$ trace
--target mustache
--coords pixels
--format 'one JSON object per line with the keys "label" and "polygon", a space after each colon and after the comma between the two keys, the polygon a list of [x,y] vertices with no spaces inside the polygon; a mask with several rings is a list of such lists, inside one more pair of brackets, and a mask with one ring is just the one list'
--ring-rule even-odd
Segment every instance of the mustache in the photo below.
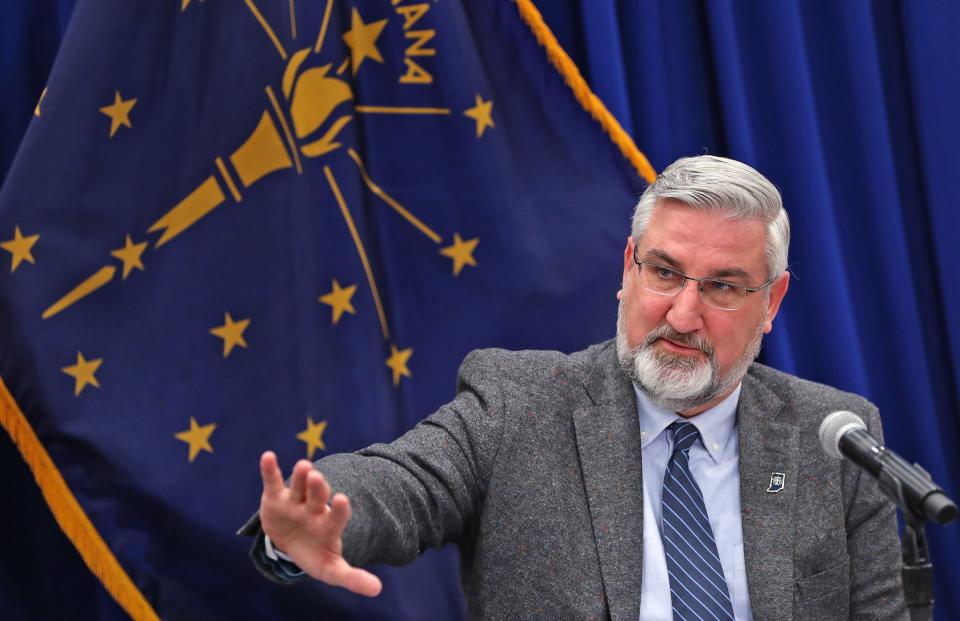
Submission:
{"label": "mustache", "polygon": [[714,355],[714,347],[708,340],[701,336],[694,333],[680,333],[674,330],[668,323],[655,329],[646,335],[643,342],[643,347],[648,347],[661,338],[668,339],[673,342],[687,347],[698,349],[709,356]]}

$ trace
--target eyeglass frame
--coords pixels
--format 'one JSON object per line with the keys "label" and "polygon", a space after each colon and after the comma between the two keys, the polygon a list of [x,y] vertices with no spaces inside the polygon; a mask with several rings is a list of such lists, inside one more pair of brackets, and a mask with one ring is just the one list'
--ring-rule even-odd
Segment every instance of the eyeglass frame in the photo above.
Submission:
{"label": "eyeglass frame", "polygon": [[743,307],[742,305],[736,308],[724,308],[710,304],[703,297],[703,281],[719,282],[734,287],[742,288],[748,295],[761,290],[769,286],[777,280],[777,276],[772,277],[765,282],[755,287],[750,287],[740,284],[713,277],[692,277],[672,267],[649,261],[640,261],[638,257],[638,246],[634,243],[633,252],[633,259],[638,269],[638,276],[642,271],[643,265],[647,265],[668,270],[681,276],[682,280],[674,293],[659,292],[642,285],[643,289],[655,294],[667,297],[671,297],[679,295],[685,287],[688,280],[696,282],[700,301],[711,308],[729,312],[736,311]]}

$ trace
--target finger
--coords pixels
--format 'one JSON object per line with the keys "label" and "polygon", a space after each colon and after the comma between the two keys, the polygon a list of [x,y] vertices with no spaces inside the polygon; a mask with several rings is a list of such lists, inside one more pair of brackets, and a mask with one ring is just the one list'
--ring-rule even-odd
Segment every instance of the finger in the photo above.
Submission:
{"label": "finger", "polygon": [[330,493],[330,488],[322,474],[315,470],[307,474],[306,489],[306,504],[307,510],[311,513],[323,513],[327,508],[326,504]]}
{"label": "finger", "polygon": [[380,594],[382,590],[382,582],[377,576],[365,570],[350,566],[346,561],[341,558],[333,571],[333,582],[355,593],[369,597],[374,597]]}
{"label": "finger", "polygon": [[271,451],[267,451],[262,454],[260,461],[260,470],[263,483],[264,495],[270,498],[275,498],[279,496],[284,488],[282,474],[278,466],[276,455]]}
{"label": "finger", "polygon": [[341,493],[337,493],[332,498],[331,503],[330,528],[339,536],[345,528],[349,520],[352,513],[349,500],[347,496]]}
{"label": "finger", "polygon": [[293,473],[291,477],[290,488],[290,493],[291,499],[295,502],[303,502],[305,498],[306,484],[306,479],[307,475],[312,469],[312,465],[307,460],[299,460],[294,467]]}

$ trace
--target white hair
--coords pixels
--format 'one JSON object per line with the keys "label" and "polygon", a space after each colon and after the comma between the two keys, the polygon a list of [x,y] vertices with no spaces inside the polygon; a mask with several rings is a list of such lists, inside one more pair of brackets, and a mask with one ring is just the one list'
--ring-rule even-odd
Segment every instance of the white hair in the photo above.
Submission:
{"label": "white hair", "polygon": [[718,210],[731,220],[753,220],[765,222],[767,232],[764,250],[769,278],[773,278],[787,270],[790,232],[789,220],[778,189],[765,177],[752,167],[738,161],[721,157],[705,155],[694,157],[680,158],[660,173],[654,182],[645,189],[637,205],[632,220],[632,236],[637,243],[646,229],[658,201],[664,199],[676,201],[695,209]]}

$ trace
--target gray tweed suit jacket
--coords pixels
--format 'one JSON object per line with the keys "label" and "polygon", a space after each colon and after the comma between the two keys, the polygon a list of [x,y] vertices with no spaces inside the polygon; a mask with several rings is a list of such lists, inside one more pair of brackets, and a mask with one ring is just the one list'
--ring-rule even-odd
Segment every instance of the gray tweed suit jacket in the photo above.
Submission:
{"label": "gray tweed suit jacket", "polygon": [[[316,463],[335,489],[349,495],[355,512],[344,534],[345,557],[355,565],[410,562],[427,548],[456,542],[461,552],[461,577],[471,619],[638,619],[642,578],[643,520],[640,432],[633,388],[618,367],[612,341],[570,355],[555,352],[487,350],[471,352],[460,367],[457,397],[392,444],[371,446],[355,454],[332,455]],[[860,414],[876,438],[882,434],[877,409],[865,399],[754,364],[744,379],[738,410],[742,527],[749,596],[755,619],[907,619],[899,571],[899,549],[893,505],[881,495],[875,482],[850,463],[826,457],[817,440],[817,427],[825,414],[841,408]],[[262,555],[262,535],[255,515],[240,532],[257,536],[252,556],[267,576],[278,578]],[[785,473],[784,489],[776,494],[767,491],[773,473]]]}

